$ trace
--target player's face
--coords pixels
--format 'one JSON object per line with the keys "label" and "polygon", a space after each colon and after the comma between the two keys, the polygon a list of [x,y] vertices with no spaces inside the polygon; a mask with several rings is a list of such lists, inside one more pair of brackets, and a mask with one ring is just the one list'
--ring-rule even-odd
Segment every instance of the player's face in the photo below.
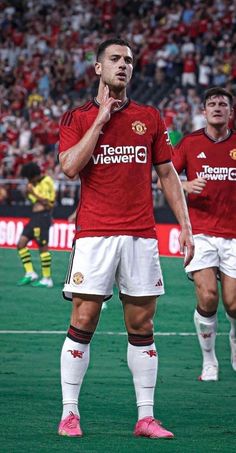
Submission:
{"label": "player's face", "polygon": [[102,56],[101,61],[96,63],[95,68],[96,74],[101,76],[101,79],[105,85],[107,85],[114,90],[120,90],[125,89],[131,78],[133,69],[133,58],[132,53],[129,47],[114,44],[107,47]]}
{"label": "player's face", "polygon": [[208,124],[212,125],[213,126],[219,126],[228,125],[229,120],[232,113],[232,108],[231,108],[229,100],[227,96],[213,96],[209,98],[208,98],[206,102],[204,113]]}

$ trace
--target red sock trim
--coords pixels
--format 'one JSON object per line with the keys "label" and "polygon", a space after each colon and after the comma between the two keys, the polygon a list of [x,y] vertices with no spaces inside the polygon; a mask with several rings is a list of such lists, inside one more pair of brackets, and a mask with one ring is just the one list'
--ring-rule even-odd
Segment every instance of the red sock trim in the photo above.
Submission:
{"label": "red sock trim", "polygon": [[148,346],[154,343],[154,337],[153,333],[146,335],[132,334],[128,333],[128,339],[129,343],[135,346]]}
{"label": "red sock trim", "polygon": [[208,318],[214,316],[216,313],[216,311],[211,312],[207,312],[199,307],[198,305],[196,309],[199,314],[204,317]]}
{"label": "red sock trim", "polygon": [[67,333],[67,337],[76,342],[84,344],[89,344],[92,338],[93,334],[93,332],[87,332],[79,329],[71,325],[70,326]]}

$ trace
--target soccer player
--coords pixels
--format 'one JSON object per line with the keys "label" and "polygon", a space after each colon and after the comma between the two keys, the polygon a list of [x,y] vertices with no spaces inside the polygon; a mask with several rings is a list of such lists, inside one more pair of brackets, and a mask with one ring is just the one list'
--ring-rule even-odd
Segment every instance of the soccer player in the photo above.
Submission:
{"label": "soccer player", "polygon": [[200,381],[214,381],[218,380],[219,367],[215,352],[215,342],[217,327],[217,311],[219,300],[218,277],[220,282],[223,303],[231,326],[229,338],[230,342],[232,367],[236,372],[236,133],[229,129],[228,124],[232,113],[233,99],[231,93],[220,87],[214,87],[206,91],[204,99],[204,113],[206,120],[206,128],[195,131],[188,135],[176,146],[173,157],[173,162],[176,169],[179,173],[185,170],[188,180],[183,182],[183,186],[188,195],[188,202],[190,218],[193,229],[195,248],[195,255],[190,264],[185,268],[187,273],[193,278],[197,297],[197,305],[194,315],[194,320],[203,357],[203,363]]}
{"label": "soccer player", "polygon": [[172,438],[173,434],[162,426],[154,417],[153,408],[158,362],[153,333],[153,321],[157,297],[164,293],[163,282],[159,261],[152,203],[151,180],[152,165],[154,165],[163,185],[165,194],[177,217],[182,229],[180,236],[181,250],[186,249],[186,265],[193,257],[193,242],[187,207],[180,182],[171,162],[170,146],[165,128],[159,113],[155,108],[138,104],[127,97],[126,88],[131,78],[133,69],[133,54],[128,42],[118,39],[104,41],[98,48],[95,70],[99,80],[97,97],[81,106],[65,113],[61,120],[60,131],[59,159],[64,172],[69,178],[81,177],[81,196],[76,222],[75,242],[64,288],[64,296],[73,300],[70,326],[61,352],[61,380],[63,399],[63,411],[58,430],[60,435],[73,436],[82,436],[78,400],[82,383],[89,364],[90,343],[99,319],[103,300],[112,295],[114,281],[118,286],[123,307],[125,322],[128,334],[128,365],[133,376],[138,409],[138,420],[134,431],[134,435],[155,438]]}
{"label": "soccer player", "polygon": [[[33,206],[31,219],[25,226],[18,242],[17,246],[19,255],[25,271],[24,277],[19,280],[17,284],[20,286],[31,284],[32,287],[49,288],[53,287],[53,281],[51,277],[51,254],[48,249],[49,231],[52,221],[52,210],[55,200],[55,192],[54,183],[51,177],[46,175],[42,175],[39,167],[36,163],[32,162],[22,166],[21,176],[28,179],[27,190],[27,195]],[[30,240],[35,240],[39,248],[42,273],[42,278],[38,281],[38,275],[34,270],[30,252],[27,245]]]}

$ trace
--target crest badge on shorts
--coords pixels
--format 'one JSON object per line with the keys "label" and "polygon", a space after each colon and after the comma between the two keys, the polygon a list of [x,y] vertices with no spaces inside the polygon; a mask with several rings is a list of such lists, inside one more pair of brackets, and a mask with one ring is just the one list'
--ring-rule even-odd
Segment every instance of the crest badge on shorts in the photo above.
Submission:
{"label": "crest badge on shorts", "polygon": [[136,134],[140,135],[144,135],[146,133],[147,129],[146,125],[140,121],[136,121],[132,123],[132,129]]}
{"label": "crest badge on shorts", "polygon": [[230,157],[234,160],[236,160],[236,149],[232,149],[229,153]]}
{"label": "crest badge on shorts", "polygon": [[82,283],[84,281],[84,277],[82,273],[81,272],[77,272],[73,275],[72,279],[73,277],[73,280],[74,284],[78,285]]}

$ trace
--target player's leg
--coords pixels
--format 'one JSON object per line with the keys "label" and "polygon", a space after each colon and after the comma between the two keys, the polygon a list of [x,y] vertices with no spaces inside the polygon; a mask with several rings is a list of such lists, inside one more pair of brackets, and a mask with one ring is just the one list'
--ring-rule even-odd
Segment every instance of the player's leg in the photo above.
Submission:
{"label": "player's leg", "polygon": [[124,316],[126,327],[128,334],[128,346],[127,355],[128,365],[133,377],[136,396],[136,400],[138,409],[138,421],[135,427],[134,434],[137,436],[141,436],[153,438],[172,438],[173,434],[160,425],[158,421],[154,419],[153,409],[154,403],[154,395],[156,384],[158,365],[158,357],[154,341],[153,328],[153,318],[155,313],[156,303],[156,296],[142,297],[133,297],[126,295],[122,295],[122,300],[124,312]]}
{"label": "player's leg", "polygon": [[62,420],[59,426],[59,434],[71,436],[81,436],[81,431],[79,425],[78,399],[82,382],[88,366],[89,360],[90,341],[97,325],[104,297],[112,294],[114,279],[116,268],[116,260],[119,260],[117,248],[118,239],[115,237],[111,238],[94,237],[90,238],[82,238],[75,241],[68,268],[65,284],[63,290],[64,298],[73,299],[73,307],[71,319],[71,323],[61,354],[61,379],[63,398],[63,409]]}
{"label": "player's leg", "polygon": [[40,256],[41,272],[42,276],[40,280],[33,283],[32,284],[33,287],[48,288],[52,288],[53,286],[52,274],[51,269],[52,257],[51,253],[48,249],[49,234],[49,230],[51,223],[51,215],[48,211],[38,212],[36,217],[37,219],[37,228],[34,228],[34,237],[38,245],[39,249]]}
{"label": "player's leg", "polygon": [[51,253],[48,249],[48,245],[47,244],[39,247],[40,257],[41,270],[42,276],[40,280],[33,282],[31,286],[35,287],[44,288],[52,288],[53,286],[53,282],[51,272],[51,267],[52,257]]}
{"label": "player's leg", "polygon": [[227,316],[231,326],[230,331],[229,337],[231,352],[231,363],[235,372],[236,370],[236,278],[231,277],[221,272],[221,277],[222,297],[224,305],[226,310]]}
{"label": "player's leg", "polygon": [[206,381],[213,380],[218,380],[218,362],[215,353],[215,343],[217,328],[217,310],[219,298],[217,280],[217,267],[198,270],[193,272],[192,273],[195,285],[196,294],[198,303],[194,313],[194,320],[198,337],[200,347],[202,352],[203,360],[202,373],[199,379]]}
{"label": "player's leg", "polygon": [[219,238],[220,270],[221,279],[222,295],[223,302],[227,313],[227,317],[230,322],[231,327],[229,336],[231,352],[231,361],[233,369],[236,371],[236,239],[229,239]]}
{"label": "player's leg", "polygon": [[35,271],[34,270],[32,261],[31,254],[27,245],[31,238],[30,229],[31,231],[30,225],[30,221],[29,223],[24,229],[22,235],[21,235],[17,245],[18,254],[25,272],[25,273],[24,277],[20,279],[17,283],[18,286],[23,286],[29,284],[33,281],[35,281],[38,277]]}
{"label": "player's leg", "polygon": [[103,300],[103,296],[81,295],[73,294],[73,305],[70,325],[61,353],[61,380],[63,404],[63,410],[60,424],[57,432],[61,435],[72,436],[82,436],[82,432],[80,426],[80,417],[78,405],[79,396],[82,383],[89,364],[90,352],[90,342],[98,322]]}

